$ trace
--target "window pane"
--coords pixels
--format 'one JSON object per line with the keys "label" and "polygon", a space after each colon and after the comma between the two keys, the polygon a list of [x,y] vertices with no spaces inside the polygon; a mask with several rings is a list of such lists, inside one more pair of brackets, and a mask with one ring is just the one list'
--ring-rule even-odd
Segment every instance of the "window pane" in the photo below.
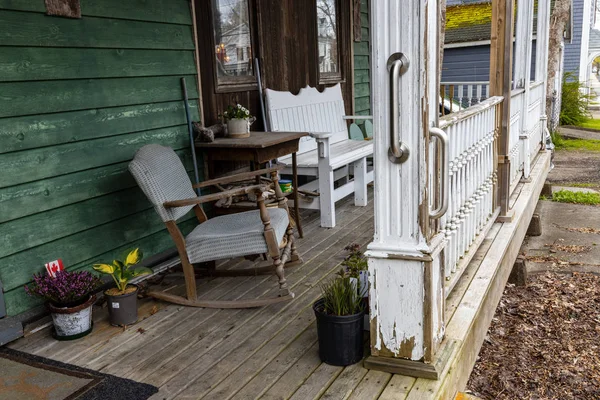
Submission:
{"label": "window pane", "polygon": [[249,15],[248,0],[213,0],[212,5],[213,9],[216,65],[217,76],[219,77],[219,81],[227,81],[231,78],[247,76],[253,75],[252,65],[251,37]]}
{"label": "window pane", "polygon": [[336,0],[317,0],[317,12],[318,44],[319,67],[320,73],[339,73],[338,41]]}

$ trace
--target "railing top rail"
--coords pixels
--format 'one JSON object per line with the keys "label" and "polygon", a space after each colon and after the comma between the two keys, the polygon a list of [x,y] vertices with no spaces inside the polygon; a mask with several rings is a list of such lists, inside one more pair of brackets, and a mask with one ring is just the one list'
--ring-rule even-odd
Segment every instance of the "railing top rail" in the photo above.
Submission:
{"label": "railing top rail", "polygon": [[513,89],[511,93],[511,97],[515,97],[525,92],[525,89],[523,88],[516,88],[518,89]]}
{"label": "railing top rail", "polygon": [[543,82],[545,81],[537,81],[530,83],[530,89],[536,88],[537,87],[545,83]]}
{"label": "railing top rail", "polygon": [[454,81],[450,81],[448,82],[441,82],[440,85],[487,85],[489,84],[489,81],[470,81],[460,82]]}
{"label": "railing top rail", "polygon": [[444,129],[457,123],[467,119],[484,111],[502,102],[503,98],[502,96],[495,96],[489,98],[484,101],[469,107],[469,108],[456,112],[447,115],[439,118],[439,128]]}

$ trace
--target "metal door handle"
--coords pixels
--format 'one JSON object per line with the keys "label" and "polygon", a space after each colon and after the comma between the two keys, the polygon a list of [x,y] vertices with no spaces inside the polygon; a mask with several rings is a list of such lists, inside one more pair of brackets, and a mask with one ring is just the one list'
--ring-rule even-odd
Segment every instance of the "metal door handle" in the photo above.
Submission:
{"label": "metal door handle", "polygon": [[401,53],[394,53],[388,60],[387,64],[390,75],[390,147],[388,153],[388,157],[391,162],[399,164],[404,162],[408,159],[409,153],[408,147],[398,139],[399,107],[399,99],[398,86],[400,77],[408,68],[409,62],[406,56]]}
{"label": "metal door handle", "polygon": [[438,128],[430,128],[430,136],[436,137],[438,139],[437,148],[438,153],[441,154],[441,166],[440,170],[441,186],[441,203],[438,209],[430,210],[430,218],[435,219],[441,218],[447,211],[449,203],[449,172],[448,168],[449,162],[449,142],[447,134],[442,130]]}

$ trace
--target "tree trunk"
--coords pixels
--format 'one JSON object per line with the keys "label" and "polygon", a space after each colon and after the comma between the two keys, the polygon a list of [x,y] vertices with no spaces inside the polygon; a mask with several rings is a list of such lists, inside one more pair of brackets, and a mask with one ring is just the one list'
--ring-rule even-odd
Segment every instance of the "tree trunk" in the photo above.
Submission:
{"label": "tree trunk", "polygon": [[565,27],[570,15],[570,10],[571,0],[555,0],[554,7],[551,15],[550,22],[548,64],[548,69],[546,104],[546,114],[550,119],[552,115],[552,99],[556,94],[554,90],[554,83],[557,77],[559,70],[561,50],[561,44],[563,40]]}

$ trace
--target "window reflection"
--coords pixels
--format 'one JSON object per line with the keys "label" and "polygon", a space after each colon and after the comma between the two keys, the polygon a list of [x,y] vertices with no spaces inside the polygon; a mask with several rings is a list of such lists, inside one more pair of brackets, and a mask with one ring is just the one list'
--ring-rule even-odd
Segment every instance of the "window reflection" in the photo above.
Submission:
{"label": "window reflection", "polygon": [[317,20],[319,69],[322,74],[326,74],[330,73],[337,74],[339,70],[338,39],[337,22],[337,13],[335,0],[317,0]]}
{"label": "window reflection", "polygon": [[251,37],[248,0],[212,0],[212,6],[213,10],[216,66],[217,75],[220,82],[234,79],[236,77],[253,75]]}

